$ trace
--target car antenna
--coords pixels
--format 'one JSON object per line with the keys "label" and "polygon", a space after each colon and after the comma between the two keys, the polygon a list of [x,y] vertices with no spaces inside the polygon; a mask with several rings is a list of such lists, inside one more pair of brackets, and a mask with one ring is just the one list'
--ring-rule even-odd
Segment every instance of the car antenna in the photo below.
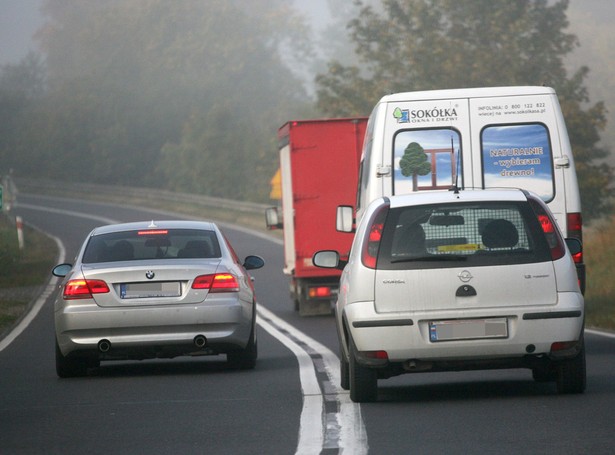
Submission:
{"label": "car antenna", "polygon": [[[458,157],[456,164],[455,175],[455,181],[451,189],[454,193],[455,194],[459,194],[459,190],[460,190],[458,183],[459,183],[460,163],[461,159],[461,150],[459,150]],[[453,139],[453,135],[451,135],[451,155],[454,161],[455,154],[454,147]]]}

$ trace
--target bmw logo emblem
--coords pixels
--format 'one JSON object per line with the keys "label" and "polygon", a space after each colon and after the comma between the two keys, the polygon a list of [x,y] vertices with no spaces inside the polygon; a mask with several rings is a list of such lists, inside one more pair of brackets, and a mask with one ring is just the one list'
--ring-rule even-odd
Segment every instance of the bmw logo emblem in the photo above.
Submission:
{"label": "bmw logo emblem", "polygon": [[145,274],[146,278],[151,280],[152,279],[155,277],[155,273],[152,271],[147,271]]}

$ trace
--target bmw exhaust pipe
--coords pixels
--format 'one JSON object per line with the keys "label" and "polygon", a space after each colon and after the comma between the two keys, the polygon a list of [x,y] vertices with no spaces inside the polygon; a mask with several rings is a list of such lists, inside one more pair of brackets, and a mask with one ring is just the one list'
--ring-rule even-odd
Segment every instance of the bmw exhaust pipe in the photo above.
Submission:
{"label": "bmw exhaust pipe", "polygon": [[194,338],[193,342],[196,348],[202,349],[206,346],[207,342],[207,340],[205,336],[203,335],[198,335]]}
{"label": "bmw exhaust pipe", "polygon": [[109,340],[105,339],[101,339],[98,344],[98,348],[99,352],[103,353],[107,353],[110,349],[111,348],[111,344]]}

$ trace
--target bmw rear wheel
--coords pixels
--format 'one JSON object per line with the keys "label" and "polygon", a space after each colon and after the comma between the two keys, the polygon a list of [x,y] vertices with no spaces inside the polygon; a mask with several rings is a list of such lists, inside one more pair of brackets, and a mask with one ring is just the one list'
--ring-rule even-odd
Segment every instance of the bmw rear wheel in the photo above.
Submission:
{"label": "bmw rear wheel", "polygon": [[231,368],[242,369],[254,369],[256,365],[257,355],[258,353],[256,335],[256,327],[253,326],[249,341],[244,349],[227,352],[227,361]]}
{"label": "bmw rear wheel", "polygon": [[86,376],[88,367],[95,366],[96,361],[89,361],[85,358],[75,357],[67,357],[63,355],[56,339],[55,345],[56,367],[56,373],[61,378]]}

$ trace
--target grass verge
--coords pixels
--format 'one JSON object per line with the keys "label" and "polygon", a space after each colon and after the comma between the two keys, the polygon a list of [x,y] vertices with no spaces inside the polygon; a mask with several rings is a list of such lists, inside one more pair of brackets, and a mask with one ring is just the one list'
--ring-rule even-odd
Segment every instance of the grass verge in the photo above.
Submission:
{"label": "grass verge", "polygon": [[584,232],[584,255],[587,271],[587,285],[585,297],[586,305],[586,326],[615,330],[615,215],[608,220]]}
{"label": "grass verge", "polygon": [[50,278],[50,271],[56,261],[58,252],[55,243],[42,233],[28,226],[24,226],[23,234],[24,242],[24,250],[19,250],[15,221],[5,214],[0,214],[0,336],[10,329],[20,318]]}

